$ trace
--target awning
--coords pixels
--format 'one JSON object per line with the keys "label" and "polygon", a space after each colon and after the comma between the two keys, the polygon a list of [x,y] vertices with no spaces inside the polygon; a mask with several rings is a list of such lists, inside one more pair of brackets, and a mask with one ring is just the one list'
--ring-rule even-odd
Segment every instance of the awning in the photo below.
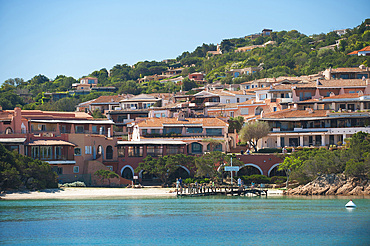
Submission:
{"label": "awning", "polygon": [[32,142],[27,144],[27,145],[32,146],[61,146],[59,145],[66,146],[77,146],[74,144],[66,141],[60,140],[37,140]]}
{"label": "awning", "polygon": [[182,141],[172,140],[144,140],[142,141],[117,141],[117,145],[186,145],[186,143]]}
{"label": "awning", "polygon": [[45,161],[49,164],[54,165],[75,165],[76,163],[76,161],[70,161],[68,160],[64,161],[60,160],[62,161]]}
{"label": "awning", "polygon": [[26,138],[0,138],[0,143],[24,143],[26,140]]}

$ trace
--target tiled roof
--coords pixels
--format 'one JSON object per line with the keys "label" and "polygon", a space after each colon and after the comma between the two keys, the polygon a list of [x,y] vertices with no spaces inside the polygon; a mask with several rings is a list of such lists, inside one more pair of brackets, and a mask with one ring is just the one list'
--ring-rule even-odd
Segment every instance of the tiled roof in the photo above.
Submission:
{"label": "tiled roof", "polygon": [[358,53],[358,51],[354,51],[347,54],[348,55],[357,55]]}
{"label": "tiled roof", "polygon": [[300,110],[287,109],[283,110],[266,114],[261,118],[266,119],[272,119],[291,118],[302,118],[321,117],[326,117],[327,113],[327,110],[312,110],[311,112],[308,110]]}
{"label": "tiled roof", "polygon": [[364,48],[359,50],[358,52],[363,51],[370,51],[370,46],[368,46]]}
{"label": "tiled roof", "polygon": [[358,67],[346,67],[344,68],[336,68],[331,70],[331,73],[336,73],[351,72],[361,72],[366,71],[366,69],[362,69]]}
{"label": "tiled roof", "polygon": [[32,142],[27,145],[34,146],[61,146],[59,145],[66,146],[77,146],[74,144],[66,141],[60,140],[36,140]]}
{"label": "tiled roof", "polygon": [[100,97],[95,99],[92,103],[97,104],[102,103],[119,102],[125,98],[124,96],[119,95],[115,95],[113,96],[100,96]]}
{"label": "tiled roof", "polygon": [[162,127],[164,123],[165,124],[169,124],[174,125],[179,124],[177,125],[190,124],[201,124],[205,127],[214,126],[225,127],[229,125],[220,119],[216,118],[186,118],[185,122],[180,120],[180,121],[176,118],[148,118],[143,121],[139,123],[138,122],[138,126],[142,128],[151,127]]}
{"label": "tiled roof", "polygon": [[[58,112],[50,111],[30,110],[23,110],[21,111],[22,117],[29,119],[83,119],[87,119],[92,120],[93,118],[92,116],[86,113],[82,112]],[[6,110],[12,114],[14,114],[14,110]]]}

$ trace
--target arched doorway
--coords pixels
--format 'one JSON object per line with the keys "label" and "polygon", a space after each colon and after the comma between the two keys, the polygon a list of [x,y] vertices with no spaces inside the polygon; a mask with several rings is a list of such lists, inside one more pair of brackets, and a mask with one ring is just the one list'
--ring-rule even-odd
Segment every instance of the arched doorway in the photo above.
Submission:
{"label": "arched doorway", "polygon": [[245,166],[241,168],[238,172],[238,176],[248,176],[252,175],[257,174],[263,175],[263,172],[261,168],[254,164],[245,164]]}
{"label": "arched doorway", "polygon": [[276,164],[272,166],[268,172],[268,176],[270,177],[277,176],[286,176],[286,173],[284,171],[280,171],[278,170],[279,164]]}
{"label": "arched doorway", "polygon": [[196,154],[202,154],[203,152],[203,146],[200,144],[196,142],[192,142],[194,143],[191,143],[190,148],[191,152],[189,153]]}
{"label": "arched doorway", "polygon": [[13,132],[12,128],[11,127],[8,127],[7,129],[6,127],[5,134],[12,134]]}
{"label": "arched doorway", "polygon": [[255,109],[255,115],[260,115],[263,110],[263,108],[259,106]]}
{"label": "arched doorway", "polygon": [[106,159],[113,159],[113,150],[112,145],[111,147],[110,145],[106,147]]}
{"label": "arched doorway", "polygon": [[178,178],[181,177],[182,179],[183,180],[184,180],[190,177],[190,172],[187,168],[183,166],[179,166],[174,173],[171,174],[169,178],[170,181],[175,181],[177,177]]}
{"label": "arched doorway", "polygon": [[126,179],[133,180],[134,171],[132,167],[127,165],[126,166],[122,168],[121,172],[121,176]]}

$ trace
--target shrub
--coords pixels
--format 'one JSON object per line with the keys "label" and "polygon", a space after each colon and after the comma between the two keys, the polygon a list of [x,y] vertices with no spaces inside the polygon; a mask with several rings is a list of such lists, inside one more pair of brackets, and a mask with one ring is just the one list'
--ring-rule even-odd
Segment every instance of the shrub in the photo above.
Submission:
{"label": "shrub", "polygon": [[256,174],[254,175],[247,176],[247,175],[239,177],[244,181],[244,184],[250,184],[251,182],[258,183],[270,183],[270,178],[266,177],[268,176]]}
{"label": "shrub", "polygon": [[188,178],[183,181],[185,184],[190,184],[194,182],[195,181],[191,178]]}
{"label": "shrub", "polygon": [[71,183],[66,183],[61,186],[68,187],[86,187],[85,183],[80,181],[76,181]]}
{"label": "shrub", "polygon": [[284,176],[274,176],[272,177],[271,177],[270,181],[271,183],[280,184],[286,182],[286,179],[288,179]]}
{"label": "shrub", "polygon": [[262,148],[264,149],[260,149],[256,152],[259,153],[280,153],[282,152],[281,148]]}

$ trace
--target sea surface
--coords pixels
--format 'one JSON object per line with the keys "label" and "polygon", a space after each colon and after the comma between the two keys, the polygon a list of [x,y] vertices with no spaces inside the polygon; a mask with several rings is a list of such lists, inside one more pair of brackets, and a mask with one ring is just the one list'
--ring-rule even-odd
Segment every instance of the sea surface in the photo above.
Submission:
{"label": "sea surface", "polygon": [[345,204],[349,201],[348,197],[272,197],[265,198],[247,197],[219,197],[177,198],[139,199],[71,200],[0,200],[0,245],[352,245],[370,245],[370,199],[361,197],[353,199],[358,208],[352,209],[346,209]]}

